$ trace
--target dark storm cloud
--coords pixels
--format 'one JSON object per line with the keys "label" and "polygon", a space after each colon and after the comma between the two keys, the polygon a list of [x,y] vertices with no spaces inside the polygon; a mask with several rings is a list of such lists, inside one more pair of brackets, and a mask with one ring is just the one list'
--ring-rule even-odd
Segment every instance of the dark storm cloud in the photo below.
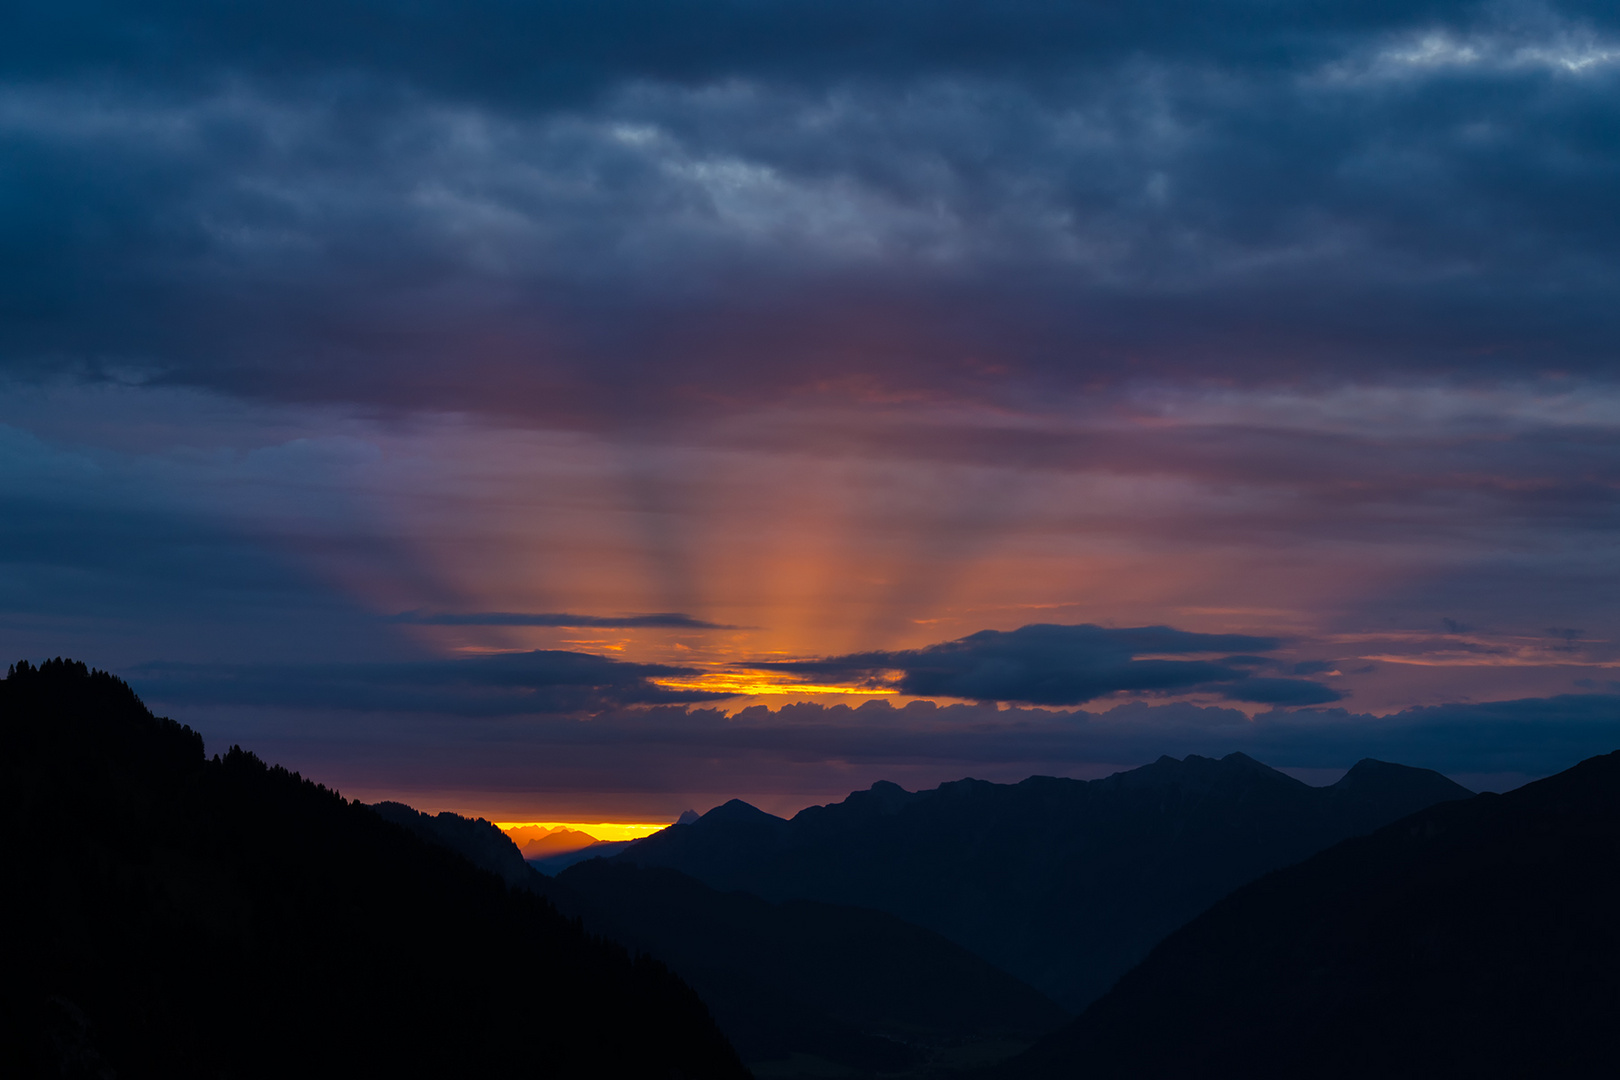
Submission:
{"label": "dark storm cloud", "polygon": [[340,709],[368,712],[425,713],[489,717],[534,714],[580,714],[629,705],[713,701],[730,695],[704,692],[667,690],[652,683],[653,678],[695,674],[691,669],[664,665],[631,663],[579,652],[538,650],[457,660],[423,660],[391,663],[278,665],[150,663],[132,669],[131,684],[156,700],[189,705],[246,705],[268,708]]}
{"label": "dark storm cloud", "polygon": [[[1612,697],[1585,696],[1372,716],[1317,709],[1337,692],[1307,679],[1332,668],[1256,663],[1275,642],[1156,629],[1039,628],[797,666],[803,673],[856,682],[900,670],[908,692],[1060,704],[1114,692],[1202,692],[1279,708],[1253,721],[1236,709],[1124,707],[1099,717],[978,708],[785,709],[763,717],[661,707],[566,722],[541,716],[697,699],[649,683],[667,669],[587,656],[419,662],[405,633],[373,612],[494,606],[435,581],[399,513],[365,521],[368,488],[340,463],[261,475],[149,402],[166,394],[323,403],[388,424],[412,409],[468,414],[468,424],[560,425],[603,433],[623,459],[655,461],[672,441],[791,455],[805,450],[954,467],[930,550],[966,561],[972,532],[1018,534],[1015,472],[1058,485],[1064,472],[1182,482],[1167,518],[1047,499],[1070,535],[1130,547],[1291,552],[1277,541],[1331,541],[1353,581],[1364,556],[1430,546],[1335,609],[1351,630],[1452,616],[1480,626],[1602,626],[1616,590],[1610,535],[1620,523],[1620,410],[1610,389],[1620,310],[1620,14],[1600,3],[1276,3],[774,2],[387,3],[379,1],[68,3],[11,4],[0,39],[0,376],[131,388],[123,419],[192,464],[97,461],[0,435],[0,636],[25,653],[112,648],[114,659],[263,660],[146,668],[136,682],[202,722],[208,710],[260,704],[341,733],[483,715],[514,733],[510,759],[449,739],[429,752],[403,738],[390,752],[426,772],[448,759],[567,784],[679,784],[688,770],[744,777],[758,761],[1027,767],[1243,750],[1279,765],[1340,766],[1366,754],[1449,769],[1548,771],[1619,743]],[[637,465],[636,513],[672,580],[701,467]],[[400,619],[451,627],[582,616],[477,613]],[[705,598],[673,589],[613,608],[702,612]],[[1382,381],[1414,404],[1333,395]],[[1251,398],[1218,417],[1195,408],[1227,391]],[[523,605],[588,607],[597,601],[543,593]],[[738,422],[761,406],[817,418]],[[323,468],[335,509],[310,506]],[[1253,398],[1281,387],[1298,395],[1260,410]],[[986,465],[1003,469],[975,488],[959,474]],[[998,422],[957,421],[963,400]]]}
{"label": "dark storm cloud", "polygon": [[[912,650],[869,652],[814,660],[760,663],[758,667],[860,685],[890,685],[901,694],[1042,705],[1075,705],[1121,691],[1174,693],[1216,688],[1228,699],[1278,705],[1320,704],[1340,699],[1338,691],[1306,680],[1254,678],[1243,668],[1254,664],[1255,657],[1238,656],[1217,660],[1137,659],[1144,654],[1197,654],[1235,650],[1270,650],[1280,645],[1278,639],[1236,634],[1201,634],[1160,626],[1115,629],[1092,625],[1031,624],[1009,632],[985,630],[958,640]],[[886,682],[890,672],[900,672],[898,682]]]}
{"label": "dark storm cloud", "polygon": [[1607,5],[1394,5],[701,4],[387,5],[344,2],[318,5],[30,5],[2,44],[1,354],[11,369],[127,373],[286,399],[494,411],[597,427],[718,409],[860,377],[864,386],[1039,405],[1048,393],[1149,375],[1261,380],[1420,375],[1460,379],[1605,369],[1617,324],[1618,23]]}
{"label": "dark storm cloud", "polygon": [[529,4],[428,2],[405,5],[362,0],[334,3],[257,0],[223,7],[200,0],[172,0],[130,5],[72,1],[21,5],[13,12],[0,60],[20,73],[38,76],[89,73],[135,74],[161,82],[179,82],[237,71],[284,78],[350,71],[381,72],[452,95],[490,101],[531,103],[576,98],[617,79],[646,78],[704,83],[739,75],[772,75],[813,80],[831,77],[905,78],[923,72],[1035,74],[1149,49],[1170,54],[1264,56],[1273,42],[1257,30],[1266,23],[1298,50],[1321,54],[1341,37],[1375,32],[1396,18],[1420,25],[1474,19],[1485,5],[1474,3],[1379,3],[1299,5],[1282,14],[1269,3],[1234,3],[1217,10],[1190,0],[1161,0],[1127,6],[970,0],[945,4],[916,0],[872,4],[851,0],[699,0],[675,5],[649,0],[568,0]]}
{"label": "dark storm cloud", "polygon": [[436,614],[413,611],[386,617],[386,622],[414,625],[447,626],[498,626],[523,627],[600,628],[735,629],[724,625],[704,621],[683,613],[655,613],[620,616],[595,616],[560,613],[485,612]]}

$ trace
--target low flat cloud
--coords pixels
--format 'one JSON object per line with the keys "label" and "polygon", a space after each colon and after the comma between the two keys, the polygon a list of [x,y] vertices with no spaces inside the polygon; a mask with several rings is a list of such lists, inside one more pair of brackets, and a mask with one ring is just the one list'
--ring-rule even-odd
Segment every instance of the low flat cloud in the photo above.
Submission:
{"label": "low flat cloud", "polygon": [[573,651],[537,650],[464,659],[371,663],[293,664],[268,665],[232,664],[152,663],[138,666],[129,674],[136,689],[159,700],[197,705],[231,705],[472,716],[593,713],[630,705],[673,704],[719,700],[729,694],[665,689],[650,681],[658,677],[694,675],[695,669],[659,664],[632,663]]}
{"label": "low flat cloud", "polygon": [[832,800],[884,778],[914,789],[966,777],[1013,783],[1033,774],[1092,778],[1169,756],[1222,756],[1238,750],[1277,768],[1344,769],[1365,757],[1436,769],[1474,787],[1511,786],[1620,747],[1620,694],[1579,694],[1411,709],[1384,716],[1333,709],[1291,709],[1250,716],[1236,709],[1180,703],[1123,705],[1103,712],[920,702],[897,708],[880,699],[858,706],[799,703],[775,709],[753,707],[734,714],[695,705],[614,710],[590,716],[385,714],[324,706],[254,710],[160,699],[150,678],[135,681],[153,704],[201,730],[211,750],[238,742],[345,791],[441,805],[455,791],[453,805],[481,811],[675,814],[689,806],[704,809],[739,795],[779,813]]}
{"label": "low flat cloud", "polygon": [[387,617],[387,622],[411,625],[581,628],[660,628],[683,629],[735,629],[730,626],[701,620],[683,613],[653,613],[617,616],[596,616],[560,613],[484,612],[458,613],[430,613],[410,611]]}
{"label": "low flat cloud", "polygon": [[1111,628],[1093,625],[1030,624],[1010,632],[986,630],[952,641],[911,650],[865,652],[811,660],[760,663],[757,667],[867,686],[890,685],[901,694],[1041,705],[1077,705],[1117,692],[1184,693],[1214,689],[1230,700],[1277,705],[1317,705],[1338,700],[1343,695],[1329,687],[1304,679],[1254,678],[1248,668],[1265,661],[1254,656],[1231,655],[1215,659],[1167,659],[1153,654],[1197,654],[1274,651],[1281,643],[1277,638],[1237,634],[1203,634],[1162,626]]}
{"label": "low flat cloud", "polygon": [[1335,689],[1307,679],[1250,677],[1222,689],[1222,696],[1229,700],[1271,705],[1279,707],[1320,705],[1340,700],[1344,696]]}

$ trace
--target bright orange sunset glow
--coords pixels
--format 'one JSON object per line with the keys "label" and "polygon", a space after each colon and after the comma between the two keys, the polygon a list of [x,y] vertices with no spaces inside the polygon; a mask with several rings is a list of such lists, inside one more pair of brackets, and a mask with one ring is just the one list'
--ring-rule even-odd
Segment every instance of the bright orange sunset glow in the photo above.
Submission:
{"label": "bright orange sunset glow", "polygon": [[713,672],[687,677],[660,678],[652,680],[655,684],[671,690],[690,690],[725,693],[749,697],[770,696],[844,695],[863,696],[893,696],[899,692],[891,687],[859,687],[806,683],[772,673],[756,671],[726,672]]}
{"label": "bright orange sunset glow", "polygon": [[620,822],[494,822],[497,828],[510,835],[520,830],[547,833],[563,829],[584,833],[599,841],[609,842],[639,839],[668,827],[673,822],[642,823]]}

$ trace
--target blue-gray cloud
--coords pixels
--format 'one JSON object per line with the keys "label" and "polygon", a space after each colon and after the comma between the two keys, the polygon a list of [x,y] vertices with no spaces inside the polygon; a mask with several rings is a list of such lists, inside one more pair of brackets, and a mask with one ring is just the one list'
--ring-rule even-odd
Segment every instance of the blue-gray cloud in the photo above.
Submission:
{"label": "blue-gray cloud", "polygon": [[388,537],[367,536],[348,521],[323,521],[319,496],[301,492],[307,516],[298,522],[277,518],[280,528],[255,530],[211,512],[138,464],[114,455],[64,450],[0,423],[0,646],[22,655],[84,654],[93,649],[100,663],[117,667],[159,656],[249,656],[276,661],[337,655],[349,660],[381,659],[415,651],[395,633],[379,631],[374,614],[333,588],[298,557],[300,543],[341,535],[350,546],[364,545],[370,566],[406,578],[411,568]]}
{"label": "blue-gray cloud", "polygon": [[[716,413],[782,403],[961,399],[1068,420],[1078,399],[1106,413],[1138,385],[1321,391],[1381,381],[1407,388],[1602,399],[1620,330],[1620,17],[1600,3],[1136,4],[605,3],[69,3],[9,11],[0,62],[0,368],[13,376],[204,387],[242,398],[344,404],[366,411],[462,410],[648,440],[752,439],[766,451],[797,449],[792,424],[707,424]],[[1235,546],[1276,539],[1435,546],[1424,567],[1368,588],[1360,624],[1410,626],[1444,612],[1477,625],[1603,625],[1615,594],[1610,537],[1620,521],[1620,455],[1610,401],[1578,419],[1425,412],[1381,423],[1378,403],[1205,424],[1167,407],[1172,424],[875,424],[834,434],[838,452],[1017,470],[1183,478],[1210,491],[1269,497],[1201,514],[1184,542]],[[404,644],[297,556],[342,548],[402,588],[389,601],[446,610],[469,600],[425,585],[380,533],[355,522],[314,536],[256,536],[93,466],[61,475],[29,448],[0,500],[1,632],[20,649],[116,647],[119,656],[407,659]],[[1301,707],[1333,692],[1305,679],[1273,680],[1232,658],[1151,660],[1097,653],[1088,671],[944,666],[906,674],[920,686],[1055,703],[1109,687],[1147,691],[1199,685],[1244,700]]]}
{"label": "blue-gray cloud", "polygon": [[384,714],[312,704],[255,710],[276,717],[268,726],[238,708],[161,699],[153,682],[149,699],[199,729],[212,747],[242,741],[330,782],[376,791],[459,790],[468,806],[517,791],[553,798],[607,792],[604,805],[669,805],[671,814],[695,801],[777,792],[782,810],[836,798],[881,778],[919,787],[968,776],[1011,782],[1032,774],[1093,776],[1151,761],[1164,754],[1222,756],[1237,749],[1278,768],[1343,769],[1365,756],[1427,767],[1483,785],[1522,782],[1620,747],[1620,694],[1583,694],[1412,709],[1385,716],[1316,709],[1275,710],[1252,717],[1232,708],[1130,703],[1101,713],[918,702],[897,709],[879,700],[856,707],[800,703],[773,709],[753,707],[732,716],[702,707],[659,706],[601,713],[586,721],[553,715],[510,716],[470,737],[464,715],[411,715],[414,725]]}
{"label": "blue-gray cloud", "polygon": [[538,650],[453,660],[281,665],[154,662],[133,667],[128,678],[139,692],[160,701],[195,706],[219,705],[398,713],[430,713],[474,717],[592,713],[624,706],[714,701],[729,694],[666,689],[651,682],[654,678],[696,674],[692,669],[666,665],[633,663],[572,651]]}
{"label": "blue-gray cloud", "polygon": [[1128,703],[1100,713],[958,705],[939,707],[920,702],[897,710],[880,701],[856,708],[798,703],[773,712],[755,706],[721,729],[696,719],[708,710],[692,710],[693,720],[682,724],[676,710],[658,710],[644,717],[650,731],[659,721],[669,725],[663,737],[704,745],[779,747],[781,752],[809,760],[818,752],[840,760],[900,764],[910,760],[954,761],[968,772],[975,761],[987,766],[1014,763],[1037,769],[1045,761],[1056,774],[1084,762],[1147,762],[1162,754],[1223,755],[1237,749],[1277,767],[1342,768],[1368,756],[1456,773],[1514,773],[1530,777],[1558,771],[1584,758],[1620,747],[1620,694],[1598,693],[1422,707],[1379,716],[1336,708],[1271,711],[1252,717],[1234,709],[1184,704]]}
{"label": "blue-gray cloud", "polygon": [[1023,405],[1132,377],[1208,377],[1251,382],[1422,377],[1471,381],[1607,370],[1620,320],[1616,198],[1620,19],[1604,4],[1131,5],[840,3],[379,4],[342,0],[328,4],[33,4],[13,21],[1,50],[0,140],[8,198],[0,209],[0,361],[13,371],[129,373],[249,395],[406,408],[468,408],[599,427],[673,412],[704,413],[849,379]]}
{"label": "blue-gray cloud", "polygon": [[411,611],[387,617],[384,621],[397,624],[443,626],[496,626],[521,627],[600,628],[735,629],[726,625],[705,621],[684,613],[653,613],[618,616],[596,616],[560,613],[484,612],[460,613],[430,613]]}
{"label": "blue-gray cloud", "polygon": [[1231,700],[1270,705],[1278,707],[1320,705],[1340,700],[1344,695],[1335,689],[1307,679],[1283,678],[1246,678],[1231,685],[1221,688],[1221,697]]}
{"label": "blue-gray cloud", "polygon": [[[891,685],[902,694],[1043,705],[1077,705],[1116,692],[1180,693],[1214,689],[1229,699],[1275,705],[1313,705],[1340,700],[1339,692],[1310,680],[1250,677],[1255,656],[1230,656],[1219,659],[1162,659],[1149,654],[1197,654],[1278,648],[1279,639],[1249,635],[1195,633],[1162,626],[1111,628],[1093,625],[1030,624],[1010,632],[984,630],[961,639],[912,650],[877,651],[811,660],[760,663],[757,667],[865,685]],[[900,672],[898,681],[887,683],[890,672]]]}

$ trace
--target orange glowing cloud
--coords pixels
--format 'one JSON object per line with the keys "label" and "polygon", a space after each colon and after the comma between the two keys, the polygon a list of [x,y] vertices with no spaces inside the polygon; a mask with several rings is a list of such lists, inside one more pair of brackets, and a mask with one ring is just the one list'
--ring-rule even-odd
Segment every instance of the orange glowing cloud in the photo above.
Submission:
{"label": "orange glowing cloud", "polygon": [[[1151,438],[1105,414],[1023,418],[960,406],[862,401],[836,406],[789,401],[642,442],[576,432],[490,428],[450,419],[417,427],[409,440],[378,432],[382,456],[371,503],[413,574],[377,575],[367,566],[334,568],[344,587],[419,647],[442,656],[564,648],[698,671],[658,681],[664,689],[732,693],[737,701],[892,696],[893,689],[752,669],[762,661],[922,648],[987,629],[1012,630],[1030,621],[1137,626],[1164,624],[1202,633],[1246,633],[1285,639],[1279,661],[1373,656],[1397,668],[1424,665],[1404,649],[1344,649],[1340,628],[1357,628],[1369,603],[1400,607],[1423,567],[1449,564],[1454,535],[1399,523],[1400,544],[1380,544],[1382,524],[1405,495],[1343,486],[1346,478],[1271,454],[1248,476],[1246,441],[1233,435],[1232,459],[1208,460],[1206,440],[1246,429],[1219,416],[1194,425],[1185,417]],[[1376,684],[1391,684],[1390,708],[1430,699],[1375,661],[1361,660],[1338,677],[1359,703],[1386,707]],[[585,633],[556,616],[533,613],[581,612]],[[1487,658],[1467,661],[1483,668],[1515,665]]]}

